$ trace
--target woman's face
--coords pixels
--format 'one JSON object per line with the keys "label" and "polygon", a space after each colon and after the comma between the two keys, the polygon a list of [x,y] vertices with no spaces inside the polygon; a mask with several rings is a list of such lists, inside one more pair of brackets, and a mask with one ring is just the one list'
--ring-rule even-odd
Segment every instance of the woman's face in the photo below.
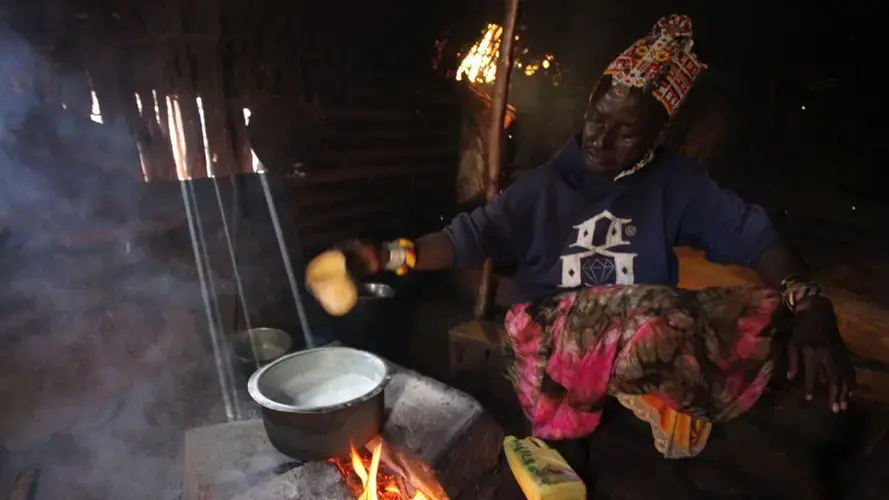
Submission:
{"label": "woman's face", "polygon": [[663,108],[653,97],[643,94],[640,89],[623,86],[613,86],[608,81],[597,89],[590,98],[584,121],[582,136],[582,147],[587,167],[595,173],[613,177],[638,162],[657,139],[667,119],[667,114]]}

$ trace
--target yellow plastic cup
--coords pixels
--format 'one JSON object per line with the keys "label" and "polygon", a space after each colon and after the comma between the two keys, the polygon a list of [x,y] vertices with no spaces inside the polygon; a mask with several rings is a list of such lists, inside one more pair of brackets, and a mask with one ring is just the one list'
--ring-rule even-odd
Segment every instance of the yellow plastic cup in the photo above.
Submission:
{"label": "yellow plastic cup", "polygon": [[316,256],[309,264],[306,271],[306,287],[318,301],[326,312],[333,316],[341,316],[346,314],[354,308],[358,300],[358,292],[357,287],[347,272],[345,255],[340,251],[331,250]]}

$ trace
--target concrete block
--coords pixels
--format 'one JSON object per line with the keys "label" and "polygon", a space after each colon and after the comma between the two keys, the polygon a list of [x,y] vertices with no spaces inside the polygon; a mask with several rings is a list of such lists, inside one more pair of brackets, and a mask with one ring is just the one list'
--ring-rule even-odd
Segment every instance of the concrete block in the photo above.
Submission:
{"label": "concrete block", "polygon": [[387,442],[406,447],[435,469],[439,481],[451,497],[455,497],[466,487],[471,484],[486,471],[495,465],[502,445],[503,431],[474,398],[442,383],[409,371],[402,371],[394,376],[385,396],[388,415],[382,434]]}
{"label": "concrete block", "polygon": [[184,456],[187,498],[195,500],[229,499],[251,487],[273,478],[289,464],[294,467],[302,464],[276,451],[269,442],[261,418],[244,421],[213,425],[190,430],[186,432]]}
{"label": "concrete block", "polygon": [[323,500],[331,500],[350,499],[354,497],[343,482],[341,473],[333,464],[326,462],[312,462],[290,470],[248,490],[234,497],[233,500],[300,500],[304,499]]}

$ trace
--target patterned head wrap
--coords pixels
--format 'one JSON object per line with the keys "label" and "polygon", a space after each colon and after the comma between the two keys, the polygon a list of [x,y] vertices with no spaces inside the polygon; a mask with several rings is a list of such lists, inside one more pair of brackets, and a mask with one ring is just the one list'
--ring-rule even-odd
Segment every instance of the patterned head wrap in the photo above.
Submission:
{"label": "patterned head wrap", "polygon": [[641,88],[645,93],[651,93],[665,108],[669,116],[673,117],[706,65],[700,62],[692,51],[692,24],[690,18],[684,15],[674,14],[660,19],[655,25],[649,35],[639,40],[619,55],[607,68],[603,74],[612,76],[612,85],[618,87],[616,92],[628,92],[631,87]]}

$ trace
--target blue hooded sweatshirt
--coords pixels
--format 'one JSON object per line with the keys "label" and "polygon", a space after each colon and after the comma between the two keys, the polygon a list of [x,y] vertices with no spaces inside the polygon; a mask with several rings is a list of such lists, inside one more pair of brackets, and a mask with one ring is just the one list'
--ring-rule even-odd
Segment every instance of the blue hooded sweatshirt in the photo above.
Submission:
{"label": "blue hooded sweatshirt", "polygon": [[525,174],[485,206],[457,216],[445,230],[453,243],[454,265],[460,268],[478,267],[490,256],[495,263],[517,265],[510,296],[513,303],[529,302],[550,295],[589,286],[612,284],[678,284],[678,262],[673,247],[688,246],[705,251],[708,260],[721,264],[752,265],[763,251],[777,242],[778,237],[762,207],[745,203],[732,192],[720,189],[693,160],[662,154],[641,170],[615,181],[601,177],[586,168],[578,140],[574,138],[549,162]]}

